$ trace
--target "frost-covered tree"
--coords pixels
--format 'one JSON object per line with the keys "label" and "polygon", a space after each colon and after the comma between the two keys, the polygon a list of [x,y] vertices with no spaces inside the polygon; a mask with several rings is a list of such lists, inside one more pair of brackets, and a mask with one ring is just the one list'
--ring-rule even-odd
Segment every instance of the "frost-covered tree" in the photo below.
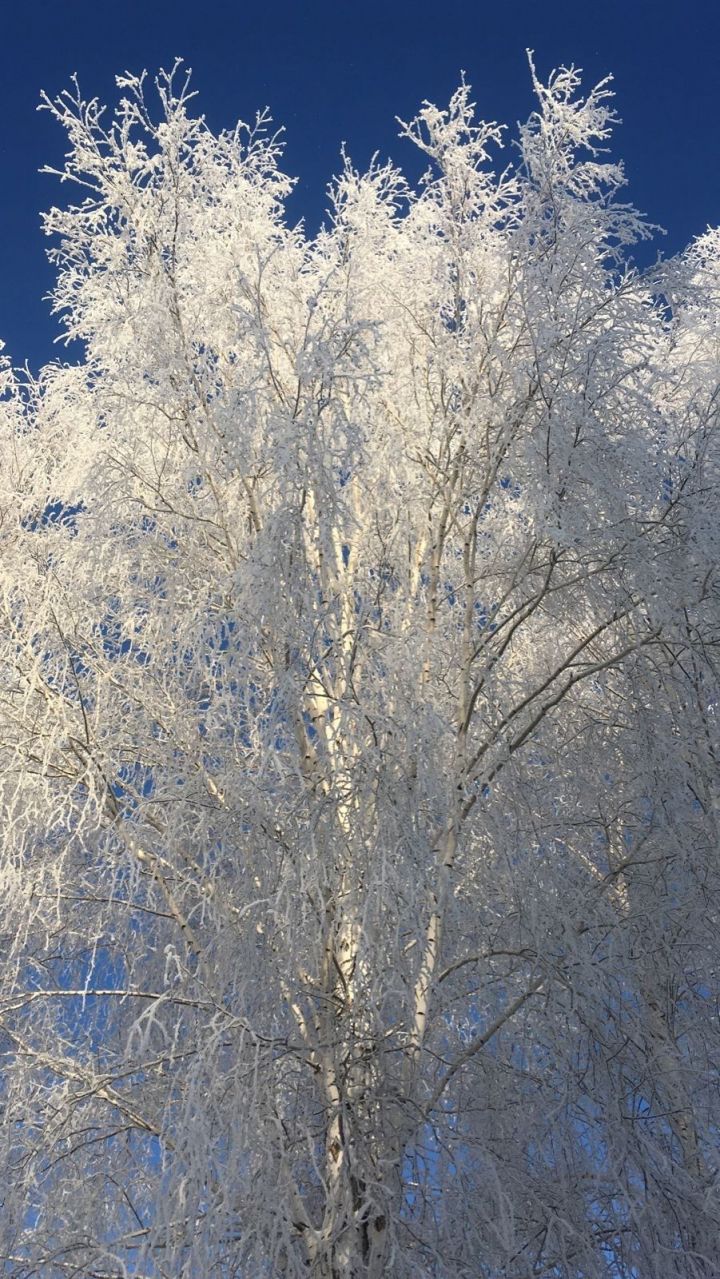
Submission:
{"label": "frost-covered tree", "polygon": [[189,88],[177,67],[147,100],[144,79],[127,76],[112,120],[74,91],[46,104],[70,136],[64,178],[81,186],[81,202],[46,215],[59,275],[53,302],[84,359],[46,368],[36,382],[4,368],[0,502],[2,890],[0,1244],[4,1275],[48,1279],[276,1279],[709,1279],[720,1270],[718,696],[720,238],[709,232],[680,260],[643,276],[629,257],[646,226],[620,196],[623,172],[603,154],[613,120],[607,84],[582,97],[574,69],[535,84],[538,108],[520,134],[515,163],[499,169],[501,130],[478,122],[464,82],[443,112],[427,104],[401,132],[427,155],[428,175],[415,191],[389,163],[358,174],[347,160],[316,238],[288,225],[282,204],[291,189],[266,118],[216,137],[191,113]]}

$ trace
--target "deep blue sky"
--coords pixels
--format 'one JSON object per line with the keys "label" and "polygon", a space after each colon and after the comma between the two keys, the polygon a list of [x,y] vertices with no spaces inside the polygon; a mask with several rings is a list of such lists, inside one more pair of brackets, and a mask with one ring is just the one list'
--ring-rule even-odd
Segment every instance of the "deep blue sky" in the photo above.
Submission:
{"label": "deep blue sky", "polygon": [[71,196],[68,188],[37,172],[43,164],[59,164],[63,150],[62,132],[46,113],[35,112],[40,90],[58,93],[76,70],[84,94],[113,102],[115,72],[169,66],[178,54],[193,67],[198,106],[214,129],[230,125],[267,104],[287,132],[286,169],[301,178],[291,211],[316,226],[323,210],[325,185],[337,168],[340,141],[345,141],[356,164],[364,165],[375,149],[413,167],[412,147],[397,138],[396,114],[408,119],[424,97],[444,106],[464,68],[483,116],[509,123],[526,118],[533,106],[524,49],[532,46],[541,76],[563,61],[582,66],[588,84],[612,71],[622,123],[614,151],[626,160],[630,198],[669,233],[658,245],[665,254],[678,251],[695,234],[720,221],[720,76],[720,0],[624,0],[435,0],[353,0],[296,0],[203,0],[121,0],[28,0],[24,9],[6,0],[0,4],[4,58],[0,90],[0,149],[5,196],[0,213],[0,336],[15,364],[28,359],[33,367],[63,352],[52,343],[59,330],[43,297],[53,282],[39,223],[40,210]]}

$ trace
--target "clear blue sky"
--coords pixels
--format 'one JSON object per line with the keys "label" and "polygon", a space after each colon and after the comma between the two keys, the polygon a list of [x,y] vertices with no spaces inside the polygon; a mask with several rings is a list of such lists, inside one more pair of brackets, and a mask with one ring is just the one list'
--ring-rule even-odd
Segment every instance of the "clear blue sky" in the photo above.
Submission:
{"label": "clear blue sky", "polygon": [[59,164],[63,149],[63,136],[47,114],[35,112],[41,88],[54,95],[76,70],[83,92],[113,102],[115,72],[170,65],[177,54],[193,67],[199,105],[213,128],[228,126],[267,104],[287,132],[286,169],[300,178],[291,213],[316,227],[324,206],[324,189],[338,165],[339,143],[344,140],[357,164],[364,165],[375,148],[413,168],[412,148],[398,140],[395,114],[408,118],[424,97],[443,105],[465,69],[482,115],[511,124],[533,108],[524,49],[532,46],[541,76],[563,61],[583,66],[588,84],[612,71],[622,119],[615,150],[627,161],[630,198],[669,233],[658,245],[666,254],[678,251],[693,235],[720,221],[720,0],[624,0],[435,0],[335,0],[174,1],[28,0],[24,9],[8,0],[2,5],[3,73],[0,82],[0,148],[5,194],[0,213],[0,334],[14,363],[28,359],[33,367],[63,352],[51,344],[59,328],[43,298],[53,281],[39,224],[40,211],[68,196],[70,190],[36,171],[44,164]]}

